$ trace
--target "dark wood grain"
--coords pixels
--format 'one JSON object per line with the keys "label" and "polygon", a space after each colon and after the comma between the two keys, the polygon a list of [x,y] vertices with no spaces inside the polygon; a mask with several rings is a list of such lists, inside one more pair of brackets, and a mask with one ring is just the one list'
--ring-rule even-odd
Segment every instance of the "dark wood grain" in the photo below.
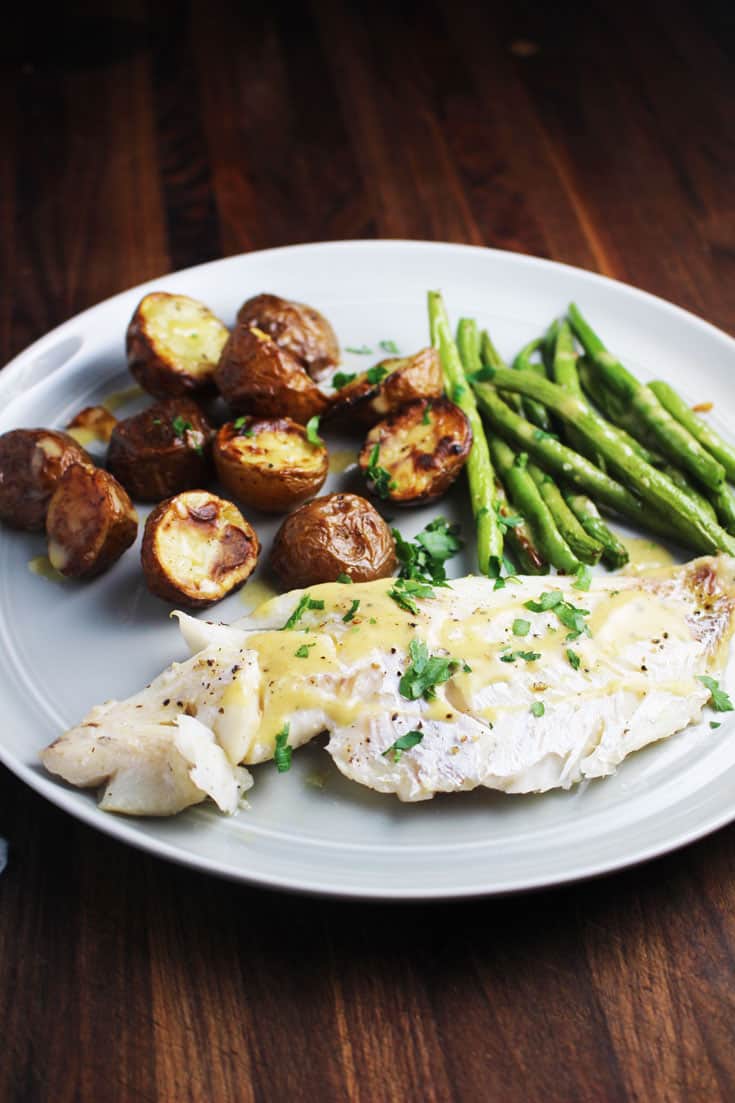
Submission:
{"label": "dark wood grain", "polygon": [[[170,270],[239,251],[307,240],[379,236],[467,241],[548,256],[621,278],[679,303],[735,334],[735,26],[731,4],[674,0],[627,5],[475,4],[378,0],[363,11],[335,0],[299,5],[145,4],[72,5],[46,20],[20,12],[0,45],[3,154],[0,164],[0,353],[5,361],[47,329],[112,293]],[[0,878],[0,988],[3,1010],[2,1100],[448,1101],[728,1101],[735,1098],[735,829],[728,828],[678,854],[604,880],[516,899],[406,906],[330,902],[279,895],[210,879],[135,852],[71,820],[0,770],[0,833],[10,841],[10,863]]]}

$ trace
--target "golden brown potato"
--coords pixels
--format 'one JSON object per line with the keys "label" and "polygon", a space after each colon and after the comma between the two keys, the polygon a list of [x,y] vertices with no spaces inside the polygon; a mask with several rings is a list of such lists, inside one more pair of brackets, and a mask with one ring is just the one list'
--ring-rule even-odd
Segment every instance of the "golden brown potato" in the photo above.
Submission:
{"label": "golden brown potato", "polygon": [[359,495],[336,493],[318,498],[302,506],[284,520],[275,538],[271,554],[271,566],[286,588],[301,588],[325,582],[336,581],[341,574],[346,574],[356,583],[390,576],[396,567],[395,545],[388,525],[370,503]]}
{"label": "golden brown potato", "polygon": [[237,500],[262,511],[276,513],[285,512],[317,494],[326,479],[329,463],[326,445],[310,443],[304,427],[288,418],[266,419],[242,417],[221,427],[215,439],[213,455],[218,478],[227,491]]}
{"label": "golden brown potato", "polygon": [[[409,357],[386,359],[342,386],[331,399],[328,415],[346,425],[351,424],[364,428],[374,425],[377,421],[398,410],[407,403],[422,398],[437,398],[441,396],[443,388],[442,370],[438,354],[433,348],[426,348]],[[339,383],[340,377],[338,372],[333,378]]]}
{"label": "golden brown potato", "polygon": [[313,415],[321,415],[327,407],[328,400],[302,366],[290,352],[282,348],[267,334],[255,327],[238,324],[226,344],[214,376],[219,391],[235,412],[252,414],[264,418],[286,416],[304,425]]}
{"label": "golden brown potato", "polygon": [[150,514],[145,525],[141,554],[142,564],[146,582],[152,593],[164,600],[194,608],[205,607],[225,597],[228,593],[244,584],[256,565],[260,547],[256,534],[234,504],[208,491],[190,490],[161,503]]}
{"label": "golden brown potato", "polygon": [[91,464],[90,457],[73,438],[63,432],[44,429],[19,429],[7,432],[0,437],[0,519],[12,527],[31,531],[44,529],[49,502],[58,481],[65,470],[72,464]]}
{"label": "golden brown potato", "polygon": [[210,454],[213,430],[197,405],[191,399],[179,398],[157,403],[140,413],[119,421],[113,430],[107,457],[107,466],[135,500],[157,502],[174,494],[206,483],[212,474]]}
{"label": "golden brown potato", "polygon": [[142,388],[160,399],[190,394],[212,388],[213,373],[229,334],[227,327],[202,303],[184,295],[154,292],[142,298],[129,324],[126,336],[126,348],[129,369]]}
{"label": "golden brown potato", "polygon": [[135,540],[138,526],[137,514],[127,493],[114,477],[104,470],[86,465],[75,464],[67,468],[59,480],[50,502],[47,516],[48,556],[52,566],[66,577],[91,578],[108,569]]}
{"label": "golden brown potato", "polygon": [[238,323],[248,326],[254,326],[272,337],[278,346],[290,353],[313,378],[319,378],[324,375],[339,362],[340,352],[337,338],[330,324],[322,314],[310,306],[281,298],[272,294],[262,293],[246,301],[240,309],[237,316]]}
{"label": "golden brown potato", "polygon": [[377,496],[402,504],[425,504],[444,494],[464,466],[472,444],[472,433],[469,421],[461,409],[446,398],[415,401],[372,428],[357,462]]}
{"label": "golden brown potato", "polygon": [[81,445],[96,441],[108,443],[117,422],[117,418],[103,406],[90,406],[83,409],[77,413],[67,427],[68,434]]}

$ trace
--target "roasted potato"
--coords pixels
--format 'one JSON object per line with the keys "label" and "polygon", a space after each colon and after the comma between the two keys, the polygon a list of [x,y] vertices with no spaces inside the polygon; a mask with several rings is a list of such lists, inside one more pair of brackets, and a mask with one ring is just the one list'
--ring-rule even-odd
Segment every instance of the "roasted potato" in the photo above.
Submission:
{"label": "roasted potato", "polygon": [[388,525],[368,501],[354,494],[336,493],[318,498],[302,506],[285,519],[275,538],[270,559],[271,566],[286,588],[301,588],[325,582],[336,581],[341,574],[346,574],[357,583],[390,576],[396,567],[395,545]]}
{"label": "roasted potato", "polygon": [[[388,415],[396,412],[407,403],[422,398],[439,398],[443,389],[443,377],[438,353],[433,348],[426,348],[409,357],[391,358],[382,361],[367,371],[359,374],[343,386],[331,397],[328,416],[342,423],[367,428]],[[339,373],[333,377],[339,382]]]}
{"label": "roasted potato", "polygon": [[141,554],[142,564],[146,582],[152,593],[164,600],[194,608],[204,607],[218,601],[245,582],[256,565],[260,547],[256,534],[234,504],[218,497],[209,491],[190,490],[161,503],[150,513],[145,525]]}
{"label": "roasted potato", "polygon": [[372,428],[360,453],[358,462],[374,493],[398,504],[425,504],[444,494],[460,472],[469,454],[472,442],[472,430],[468,419],[461,409],[446,398],[414,401]]}
{"label": "roasted potato", "polygon": [[215,372],[215,382],[222,396],[236,413],[246,413],[265,418],[286,416],[304,425],[313,415],[321,415],[328,407],[328,400],[292,353],[282,348],[265,331],[243,324],[238,324],[227,342]]}
{"label": "roasted potato", "polygon": [[142,388],[154,396],[162,399],[211,390],[213,373],[229,334],[227,327],[202,303],[185,295],[153,292],[142,298],[127,328],[126,349],[129,369]]}
{"label": "roasted potato", "polygon": [[257,328],[271,336],[279,347],[290,353],[313,378],[320,378],[339,362],[340,352],[337,338],[330,324],[322,314],[310,306],[281,298],[272,294],[262,293],[246,301],[240,309],[237,316],[238,323]]}
{"label": "roasted potato", "polygon": [[59,480],[50,502],[46,522],[48,541],[48,556],[52,566],[65,576],[76,578],[91,578],[108,569],[135,540],[138,526],[137,514],[127,493],[114,477],[104,470],[87,465],[74,464],[67,468]]}
{"label": "roasted potato", "polygon": [[227,491],[239,501],[265,512],[285,512],[317,494],[326,479],[329,464],[328,453],[324,444],[311,443],[303,426],[288,418],[266,419],[243,417],[221,427],[214,441],[213,456],[218,478]]}
{"label": "roasted potato", "polygon": [[12,527],[31,531],[44,529],[49,502],[59,479],[65,470],[72,464],[91,464],[90,457],[71,436],[63,432],[44,429],[18,429],[7,432],[0,437],[0,519]]}
{"label": "roasted potato", "polygon": [[206,483],[212,474],[210,454],[213,430],[197,405],[191,399],[179,398],[157,403],[140,413],[119,421],[112,432],[107,458],[107,467],[130,493],[134,500],[157,502],[174,494]]}
{"label": "roasted potato", "polygon": [[77,413],[67,427],[68,434],[81,445],[94,441],[108,443],[117,422],[117,418],[103,406],[90,406],[83,409]]}

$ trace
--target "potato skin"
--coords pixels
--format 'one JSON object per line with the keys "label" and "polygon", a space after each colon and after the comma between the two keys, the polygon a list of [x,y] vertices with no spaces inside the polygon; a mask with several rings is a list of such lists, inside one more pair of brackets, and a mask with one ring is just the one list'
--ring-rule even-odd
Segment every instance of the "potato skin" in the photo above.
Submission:
{"label": "potato skin", "polygon": [[409,357],[391,358],[382,361],[374,367],[384,369],[388,374],[376,383],[370,383],[367,371],[332,395],[328,415],[346,426],[352,424],[361,428],[369,428],[383,418],[410,402],[422,398],[440,398],[443,388],[443,379],[440,361],[437,351],[432,348],[426,348]]}
{"label": "potato skin", "polygon": [[[84,408],[77,413],[67,427],[68,433],[81,443],[88,439],[108,443],[117,422],[117,418],[103,406],[92,406]],[[75,431],[79,432],[79,438],[75,435]]]}
{"label": "potato skin", "polygon": [[218,478],[227,491],[237,500],[264,512],[277,513],[286,512],[318,493],[327,476],[329,463],[326,446],[310,444],[303,426],[288,418],[262,419],[247,417],[227,423],[218,430],[213,447],[213,456]]}
{"label": "potato skin", "polygon": [[[374,426],[369,433],[357,461],[362,472],[380,496],[402,505],[424,504],[436,499],[445,493],[459,474],[469,454],[472,442],[472,430],[468,419],[462,410],[446,398],[416,400]],[[377,464],[388,473],[388,485],[380,490],[370,477],[371,460],[377,445],[379,449]]]}
{"label": "potato skin", "polygon": [[363,582],[390,576],[396,568],[395,546],[389,527],[377,511],[366,499],[354,494],[335,493],[318,498],[302,506],[285,519],[275,538],[270,559],[271,566],[286,588],[300,588],[337,580],[340,574],[346,574],[355,582]]}
{"label": "potato skin", "polygon": [[[227,327],[202,303],[187,296],[158,291],[147,294],[137,306],[126,332],[126,351],[129,370],[141,387],[155,397],[163,399],[213,391],[213,374],[219,355],[228,335]],[[188,325],[195,337],[184,350],[177,349],[171,338],[162,336],[157,321],[169,316],[174,318],[177,308],[181,313],[183,325]],[[200,330],[209,334],[209,340],[204,344]],[[181,337],[173,339],[181,342]]]}
{"label": "potato skin", "polygon": [[119,421],[112,432],[107,458],[107,467],[128,491],[134,500],[158,502],[181,491],[205,484],[211,476],[210,448],[213,430],[197,405],[191,399],[179,398],[156,403],[140,413]]}
{"label": "potato skin", "polygon": [[66,469],[73,464],[91,465],[91,459],[81,446],[65,432],[43,429],[18,429],[7,432],[0,437],[0,519],[13,528],[31,531],[43,530],[51,497],[59,480]]}
{"label": "potato skin", "polygon": [[244,324],[238,324],[227,342],[214,375],[216,385],[222,396],[236,413],[247,413],[266,418],[285,416],[304,425],[313,415],[321,415],[328,407],[328,400],[294,356],[261,330]]}
{"label": "potato skin", "polygon": [[278,346],[290,353],[315,380],[322,377],[338,364],[340,357],[339,345],[332,326],[320,312],[308,305],[285,299],[271,293],[262,293],[246,301],[238,311],[237,322],[247,326],[254,326],[272,337]]}
{"label": "potato skin", "polygon": [[52,566],[69,578],[92,578],[107,570],[135,540],[138,527],[137,514],[127,493],[114,477],[104,470],[86,465],[74,464],[67,468],[59,480],[49,505],[47,523],[49,558]]}
{"label": "potato skin", "polygon": [[[150,514],[145,525],[141,551],[141,561],[147,586],[153,594],[168,602],[194,608],[203,608],[213,604],[244,584],[256,565],[260,549],[257,535],[234,504],[208,491],[195,490],[185,492],[159,504]],[[189,557],[188,550],[194,543],[201,549],[201,562]],[[183,553],[177,553],[177,541],[186,537]]]}

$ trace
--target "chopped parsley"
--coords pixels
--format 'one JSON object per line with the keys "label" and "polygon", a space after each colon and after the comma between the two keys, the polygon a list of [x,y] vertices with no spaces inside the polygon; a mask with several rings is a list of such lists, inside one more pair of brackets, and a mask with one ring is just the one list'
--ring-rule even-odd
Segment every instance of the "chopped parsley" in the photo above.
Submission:
{"label": "chopped parsley", "polygon": [[367,371],[366,376],[367,381],[371,384],[378,384],[389,374],[389,370],[382,365],[378,364]]}
{"label": "chopped parsley", "polygon": [[275,738],[274,760],[278,773],[286,772],[290,769],[292,757],[292,748],[288,745],[289,725],[287,722],[277,734]]}
{"label": "chopped parsley", "polygon": [[401,678],[399,684],[399,691],[406,699],[415,700],[422,697],[427,701],[435,697],[435,687],[446,682],[462,664],[458,660],[436,656],[430,656],[425,642],[415,638],[409,645],[409,652],[411,663]]}
{"label": "chopped parsley", "polygon": [[566,640],[576,640],[581,634],[591,634],[584,618],[588,616],[590,611],[576,607],[569,602],[565,600],[561,591],[549,591],[541,594],[538,601],[531,600],[524,603],[525,607],[534,612],[553,611],[563,625],[570,630]]}
{"label": "chopped parsley", "polygon": [[517,618],[513,621],[512,630],[513,634],[517,636],[526,636],[530,630],[531,625],[528,620],[521,618]]}
{"label": "chopped parsley", "polygon": [[376,443],[370,455],[367,471],[368,478],[372,484],[375,492],[380,498],[388,498],[390,491],[395,488],[396,484],[391,478],[390,474],[386,469],[379,465],[380,444]]}
{"label": "chopped parsley", "polygon": [[503,514],[502,507],[498,502],[495,507],[498,522],[502,533],[505,534],[508,530],[516,527],[522,524],[524,519],[521,515]]}
{"label": "chopped parsley", "polygon": [[191,422],[185,419],[180,415],[176,415],[172,420],[171,425],[176,437],[183,438],[187,430],[193,429],[193,426]]}
{"label": "chopped parsley", "polygon": [[399,355],[399,349],[396,343],[391,340],[381,340],[379,343],[381,349],[390,354],[395,355]]}
{"label": "chopped parsley", "polygon": [[415,602],[414,598],[432,598],[436,596],[431,584],[420,579],[407,579],[398,577],[388,594],[400,607],[415,615],[419,613],[419,609]]}
{"label": "chopped parsley", "polygon": [[563,601],[563,592],[558,590],[556,591],[546,591],[541,594],[538,601],[534,600],[530,600],[524,603],[524,607],[533,612],[543,612],[554,608]]}
{"label": "chopped parsley", "polygon": [[313,415],[307,422],[305,427],[307,439],[309,443],[315,446],[320,446],[324,444],[323,440],[318,434],[320,419],[320,415]]}
{"label": "chopped parsley", "polygon": [[579,669],[580,663],[580,658],[578,654],[571,648],[566,648],[566,656],[570,664],[575,671]]}
{"label": "chopped parsley", "polygon": [[526,469],[528,464],[529,458],[527,452],[519,452],[515,457],[513,462],[513,466],[517,468],[522,470]]}
{"label": "chopped parsley", "polygon": [[535,701],[531,707],[531,712],[535,717],[539,717],[543,716],[545,712],[545,708],[544,704],[540,701]]}
{"label": "chopped parsley", "polygon": [[352,584],[353,582],[352,578],[346,573],[342,572],[336,577],[336,582],[344,584]]}
{"label": "chopped parsley", "polygon": [[446,581],[445,562],[461,550],[463,542],[459,534],[459,525],[449,524],[444,517],[438,517],[431,522],[416,537],[414,542],[406,541],[395,527],[391,530],[396,546],[396,552],[400,566],[399,574],[402,579],[415,579],[435,585],[444,585]]}
{"label": "chopped parsley", "polygon": [[452,389],[452,399],[454,403],[459,403],[462,397],[466,391],[466,387],[460,383],[455,383]]}
{"label": "chopped parsley", "polygon": [[332,379],[332,386],[337,390],[341,389],[356,379],[358,373],[351,373],[337,372]]}
{"label": "chopped parsley", "polygon": [[576,581],[572,584],[575,589],[582,591],[587,591],[590,589],[591,579],[591,573],[589,568],[586,564],[581,563],[576,572]]}
{"label": "chopped parsley", "polygon": [[361,355],[368,355],[372,354],[372,349],[365,345],[358,347],[346,347],[345,351],[352,354]]}
{"label": "chopped parsley", "polygon": [[347,623],[351,621],[359,608],[360,604],[360,599],[356,599],[352,601],[351,606],[349,610],[342,618],[343,622]]}
{"label": "chopped parsley", "polygon": [[431,412],[431,408],[429,403],[427,403],[424,409],[422,420],[422,425],[429,425],[431,422],[430,414]]}
{"label": "chopped parsley", "polygon": [[729,695],[724,690],[720,689],[718,682],[712,677],[705,675],[698,675],[697,678],[710,692],[710,703],[713,709],[720,712],[732,711],[734,707]]}
{"label": "chopped parsley", "polygon": [[423,732],[412,730],[395,740],[393,744],[383,752],[383,757],[391,756],[394,763],[398,762],[403,752],[412,748],[420,743],[424,736]]}
{"label": "chopped parsley", "polygon": [[709,724],[710,729],[715,730],[721,727],[721,723],[720,722],[710,721]]}
{"label": "chopped parsley", "polygon": [[315,600],[311,598],[310,594],[307,593],[302,595],[294,610],[284,625],[282,630],[291,630],[298,624],[306,610],[324,610],[324,600]]}
{"label": "chopped parsley", "polygon": [[[177,438],[181,439],[198,454],[203,456],[203,447],[201,439],[196,439],[202,435],[195,429],[191,422],[185,419],[180,415],[176,415],[171,422],[172,429]],[[190,432],[195,434],[192,439],[188,439],[187,434]]]}
{"label": "chopped parsley", "polygon": [[317,645],[313,643],[311,644],[302,644],[295,652],[295,657],[302,658],[309,658],[309,650]]}
{"label": "chopped parsley", "polygon": [[486,365],[476,372],[470,375],[470,380],[474,383],[489,382],[495,377],[495,369],[490,366]]}
{"label": "chopped parsley", "polygon": [[517,658],[528,662],[532,662],[541,658],[541,653],[530,651],[516,650],[518,651],[510,651],[500,655],[500,662],[510,663],[515,662]]}
{"label": "chopped parsley", "polygon": [[559,440],[558,434],[551,433],[540,428],[537,428],[533,434],[534,441],[539,442],[546,440]]}

